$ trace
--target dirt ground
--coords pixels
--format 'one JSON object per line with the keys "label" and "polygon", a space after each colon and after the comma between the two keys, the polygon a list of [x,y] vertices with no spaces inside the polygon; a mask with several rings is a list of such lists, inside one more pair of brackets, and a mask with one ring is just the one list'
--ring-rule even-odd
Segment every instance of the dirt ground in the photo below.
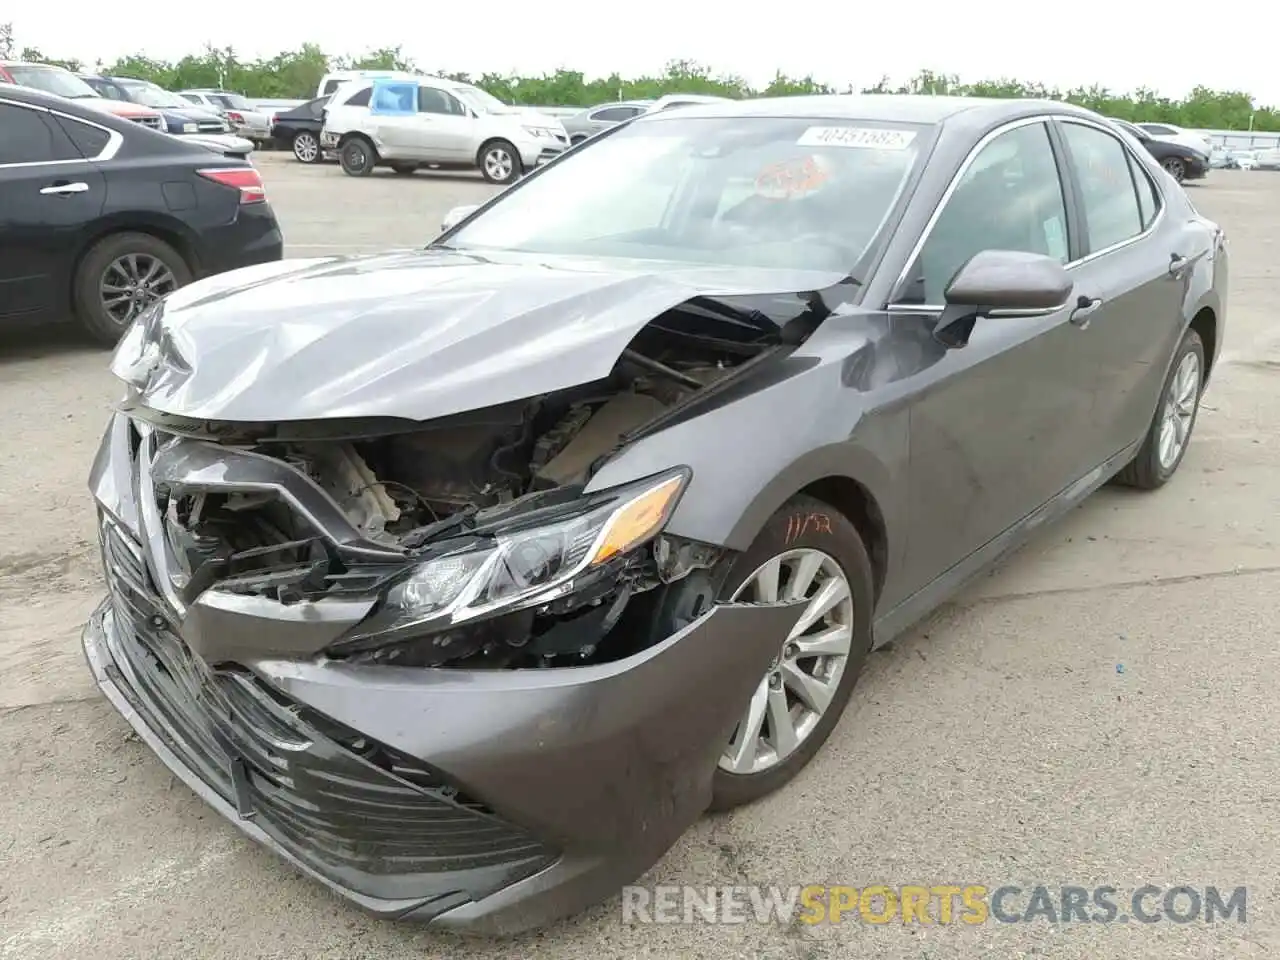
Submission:
{"label": "dirt ground", "polygon": [[[1233,275],[1225,352],[1178,478],[1155,496],[1106,489],[924,625],[874,658],[842,722],[818,760],[789,789],[752,808],[701,822],[645,880],[652,883],[928,883],[1249,886],[1248,923],[1051,926],[1045,923],[934,926],[625,925],[616,899],[589,914],[513,942],[460,944],[423,930],[369,920],[243,838],[172,778],[95,691],[78,650],[79,627],[102,591],[86,474],[115,389],[104,355],[63,332],[0,335],[0,404],[7,428],[0,449],[0,829],[0,958],[358,958],[533,957],[567,960],[601,957],[904,958],[1251,958],[1280,953],[1280,711],[1280,658],[1275,617],[1280,595],[1280,329],[1271,297],[1280,296],[1280,174],[1223,172],[1190,189],[1197,205],[1229,231]],[[471,177],[377,175],[363,181],[267,154],[260,162],[294,257],[418,245],[432,236],[447,208],[483,198],[492,189]]]}

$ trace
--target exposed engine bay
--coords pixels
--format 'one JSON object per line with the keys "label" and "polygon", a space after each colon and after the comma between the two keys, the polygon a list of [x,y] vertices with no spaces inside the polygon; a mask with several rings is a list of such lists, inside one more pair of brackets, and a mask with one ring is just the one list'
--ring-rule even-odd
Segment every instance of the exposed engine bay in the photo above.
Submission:
{"label": "exposed engine bay", "polygon": [[[208,588],[290,604],[330,597],[383,594],[407,569],[471,539],[484,539],[510,519],[575,502],[599,466],[629,442],[761,367],[807,337],[820,318],[812,310],[783,325],[755,311],[715,302],[691,301],[651,322],[622,354],[609,378],[553,394],[420,424],[369,427],[268,424],[249,425],[191,421],[143,411],[143,416],[165,435],[203,439],[283,462],[325,491],[367,543],[386,547],[386,559],[347,556],[285,501],[271,493],[209,492],[180,485],[156,489],[171,548],[186,557],[188,598]],[[418,666],[452,665],[510,667],[599,662],[629,655],[665,637],[708,610],[716,593],[711,573],[723,556],[718,549],[657,536],[578,577],[571,593],[451,627],[366,634],[326,652],[331,656]]]}

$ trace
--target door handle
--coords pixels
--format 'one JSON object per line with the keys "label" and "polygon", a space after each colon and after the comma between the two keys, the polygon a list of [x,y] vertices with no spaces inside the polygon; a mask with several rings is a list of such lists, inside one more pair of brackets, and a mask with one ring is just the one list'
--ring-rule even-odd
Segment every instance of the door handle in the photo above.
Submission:
{"label": "door handle", "polygon": [[1087,327],[1092,316],[1103,303],[1102,298],[1092,298],[1082,295],[1078,299],[1075,306],[1069,318],[1069,322],[1076,327],[1083,329]]}
{"label": "door handle", "polygon": [[1169,275],[1175,279],[1181,279],[1185,271],[1191,262],[1189,258],[1173,253],[1170,258],[1168,270]]}
{"label": "door handle", "polygon": [[43,188],[39,192],[43,195],[69,195],[87,192],[90,186],[84,182],[59,182]]}

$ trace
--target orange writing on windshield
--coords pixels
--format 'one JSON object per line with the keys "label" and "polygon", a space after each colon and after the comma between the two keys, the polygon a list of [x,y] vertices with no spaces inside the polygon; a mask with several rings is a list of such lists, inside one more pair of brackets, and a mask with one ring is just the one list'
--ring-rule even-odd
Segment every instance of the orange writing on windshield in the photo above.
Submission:
{"label": "orange writing on windshield", "polygon": [[764,168],[756,178],[755,187],[757,195],[771,199],[785,200],[805,195],[817,190],[830,176],[817,162],[813,156],[803,158],[796,158],[772,164]]}

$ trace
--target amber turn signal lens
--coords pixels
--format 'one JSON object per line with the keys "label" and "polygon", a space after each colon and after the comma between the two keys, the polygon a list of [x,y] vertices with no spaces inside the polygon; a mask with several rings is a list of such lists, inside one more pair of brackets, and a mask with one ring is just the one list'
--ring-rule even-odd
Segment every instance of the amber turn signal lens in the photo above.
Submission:
{"label": "amber turn signal lens", "polygon": [[606,526],[598,541],[592,564],[601,563],[626,552],[655,535],[665,521],[683,483],[683,477],[676,476],[639,495],[616,511]]}

